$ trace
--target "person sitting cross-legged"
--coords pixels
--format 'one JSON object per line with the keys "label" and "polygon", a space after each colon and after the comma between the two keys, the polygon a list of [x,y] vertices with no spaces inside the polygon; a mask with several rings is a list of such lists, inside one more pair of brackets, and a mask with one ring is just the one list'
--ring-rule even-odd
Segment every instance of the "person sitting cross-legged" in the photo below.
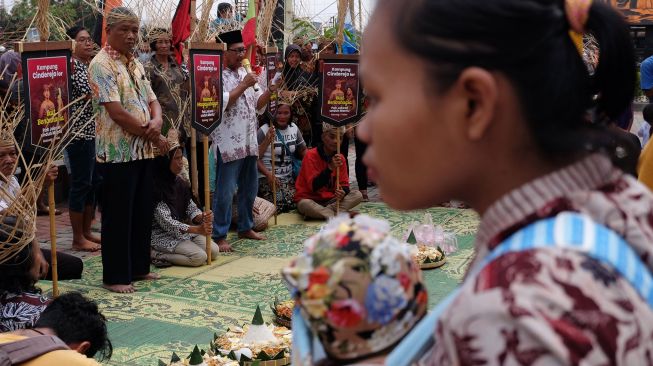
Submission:
{"label": "person sitting cross-legged", "polygon": [[[344,164],[345,159],[341,154],[337,154],[337,136],[338,130],[330,125],[323,124],[322,143],[315,148],[310,149],[306,154],[303,160],[299,175],[296,181],[296,188],[295,199],[299,213],[308,218],[325,219],[335,216],[338,210],[345,212],[350,210],[362,202],[362,194],[357,190],[350,190],[347,170]],[[339,186],[335,184],[338,176]]]}

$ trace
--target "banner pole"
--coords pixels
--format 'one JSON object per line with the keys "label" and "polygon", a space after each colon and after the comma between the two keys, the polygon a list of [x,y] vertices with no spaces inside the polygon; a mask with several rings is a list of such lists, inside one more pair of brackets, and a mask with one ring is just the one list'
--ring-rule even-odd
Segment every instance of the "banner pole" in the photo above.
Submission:
{"label": "banner pole", "polygon": [[48,201],[49,209],[50,229],[51,251],[51,268],[50,268],[52,276],[53,292],[54,297],[59,297],[58,278],[58,268],[57,253],[56,234],[55,211],[56,210],[55,203],[54,180],[48,186]]}
{"label": "banner pole", "polygon": [[[277,225],[277,211],[278,213],[277,198],[276,176],[275,163],[275,137],[274,135],[270,144],[271,158],[271,165],[272,173],[274,178],[272,184],[273,201],[275,206],[274,217],[274,224]],[[273,123],[271,118],[270,123],[270,129],[274,128]]]}
{"label": "banner pole", "polygon": [[[191,149],[190,153],[191,157],[191,189],[194,196],[199,202],[201,197],[198,186],[197,141],[197,132],[195,128],[191,126]],[[190,27],[191,37],[196,39],[196,35],[192,33],[194,33],[196,25],[197,14],[196,13],[196,1],[192,0],[190,4],[190,20],[191,18]]]}
{"label": "banner pole", "polygon": [[[340,132],[340,128],[336,128],[336,140],[337,144],[336,155],[337,157],[340,153],[341,139]],[[340,166],[336,166],[336,190],[340,190]],[[340,214],[339,213],[340,205],[340,200],[336,198],[336,215]]]}
{"label": "banner pole", "polygon": [[193,195],[200,202],[200,196],[198,190],[198,181],[197,142],[197,133],[195,128],[191,127],[191,145],[190,149],[191,159],[191,187]]}
{"label": "banner pole", "polygon": [[[209,174],[209,163],[208,159],[209,145],[208,135],[203,135],[202,138],[203,145],[204,165],[204,200],[205,202],[204,207],[204,211],[207,215],[210,210],[211,206],[210,197]],[[212,264],[211,249],[211,235],[206,235],[206,244],[207,264]],[[218,188],[216,185],[216,191]]]}

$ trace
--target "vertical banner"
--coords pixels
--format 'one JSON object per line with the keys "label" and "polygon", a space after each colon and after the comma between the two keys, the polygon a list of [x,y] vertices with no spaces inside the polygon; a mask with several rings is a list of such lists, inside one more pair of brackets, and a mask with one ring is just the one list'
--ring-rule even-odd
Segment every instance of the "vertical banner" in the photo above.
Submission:
{"label": "vertical banner", "polygon": [[337,126],[341,126],[358,120],[361,114],[359,109],[361,95],[360,91],[359,68],[357,57],[333,55],[334,59],[330,59],[324,60],[323,66],[322,83],[320,87],[320,101],[321,105],[320,110],[322,118],[329,123]]}
{"label": "vertical banner", "polygon": [[[276,75],[278,56],[276,48],[267,51],[265,58],[267,84],[268,88],[272,83],[272,81]],[[276,112],[277,104],[277,100],[278,96],[276,91],[271,94],[271,97],[267,107],[267,112],[270,118],[274,118]]]}
{"label": "vertical banner", "polygon": [[70,102],[70,78],[71,53],[67,49],[57,51],[41,52],[22,52],[23,80],[25,91],[25,106],[30,128],[30,142],[32,146],[39,148],[48,148],[52,144],[62,139],[68,125],[69,115],[67,107]]}
{"label": "vertical banner", "polygon": [[193,116],[192,124],[195,129],[207,135],[211,133],[221,122],[223,104],[222,95],[222,56],[221,52],[214,50],[190,49],[191,73],[192,107]]}

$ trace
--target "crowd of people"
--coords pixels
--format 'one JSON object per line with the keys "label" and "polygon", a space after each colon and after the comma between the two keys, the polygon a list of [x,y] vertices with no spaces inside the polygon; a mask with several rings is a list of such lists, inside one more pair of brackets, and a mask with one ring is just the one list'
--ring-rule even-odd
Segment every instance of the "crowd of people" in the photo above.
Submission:
{"label": "crowd of people", "polygon": [[[263,231],[272,215],[301,207],[307,201],[331,211],[321,215],[299,209],[308,218],[331,218],[337,201],[344,213],[362,200],[359,192],[350,190],[345,158],[336,152],[333,128],[322,128],[322,123],[313,122],[316,98],[296,102],[291,94],[308,84],[316,85],[315,59],[304,54],[313,47],[288,46],[274,83],[264,82],[266,72],[250,73],[242,67],[245,50],[240,29],[221,33],[215,41],[225,43],[222,97],[209,89],[209,98],[219,99],[224,119],[210,137],[212,148],[212,212],[191,190],[190,178],[196,173],[189,170],[191,140],[190,121],[190,80],[187,61],[177,63],[169,29],[154,29],[136,50],[141,34],[140,19],[128,8],[116,7],[106,17],[106,42],[98,51],[87,29],[76,25],[67,30],[68,37],[75,41],[71,67],[72,95],[70,139],[63,155],[70,179],[69,214],[73,235],[72,250],[102,253],[102,286],[111,292],[134,293],[134,281],[159,279],[149,266],[199,266],[207,263],[207,257],[234,250],[226,238],[232,226],[241,238],[264,240]],[[0,285],[0,332],[0,350],[6,350],[13,360],[32,360],[35,364],[96,364],[72,351],[91,357],[100,353],[107,360],[111,354],[111,345],[106,336],[106,321],[93,302],[76,293],[66,294],[54,300],[42,295],[36,281],[50,278],[51,252],[40,248],[35,239],[2,265],[3,275]],[[35,153],[26,137],[28,132],[24,118],[14,132],[14,137],[0,140],[0,185],[9,195],[0,201],[0,211],[11,206],[11,200],[21,193],[21,183]],[[0,82],[0,91],[11,102],[8,107],[18,109],[23,97],[20,55],[11,49],[0,57],[3,73]],[[83,266],[80,258],[58,252],[59,279],[81,278]],[[234,19],[232,7],[221,3],[215,28]],[[265,113],[271,94],[288,92],[287,98],[279,98],[276,113]],[[13,354],[3,344],[35,349],[29,354]],[[92,232],[90,226],[101,211],[101,236]],[[58,167],[48,169],[46,184],[57,179]],[[49,212],[39,197],[39,214]],[[212,237],[209,254],[206,250],[206,237]],[[319,137],[311,141],[304,140],[300,123],[306,136]],[[340,181],[335,182],[336,165],[340,171]],[[271,191],[277,192],[275,206]],[[315,163],[324,165],[318,172]],[[264,86],[255,90],[257,82]]]}
{"label": "crowd of people", "polygon": [[[651,360],[653,319],[650,284],[653,279],[651,257],[653,198],[650,188],[653,166],[650,140],[640,155],[641,141],[631,132],[633,94],[636,82],[634,49],[623,17],[607,3],[586,1],[499,0],[488,2],[432,1],[400,2],[380,0],[363,37],[362,75],[370,105],[356,135],[367,145],[364,161],[390,207],[407,210],[429,207],[453,198],[467,203],[481,215],[474,258],[461,285],[426,315],[422,315],[421,281],[397,245],[391,246],[387,227],[368,218],[338,219],[306,243],[304,253],[283,272],[298,305],[293,317],[293,361],[298,364],[433,365],[525,364],[558,365],[599,364],[621,365],[644,364]],[[588,67],[572,34],[592,35],[598,43],[598,64]],[[653,67],[646,78],[643,70],[641,88],[650,96],[653,89]],[[651,105],[644,108],[644,119],[651,124]]]}
{"label": "crowd of people", "polygon": [[[430,207],[453,198],[467,203],[481,215],[473,260],[462,285],[435,309],[426,314],[426,287],[410,255],[388,235],[388,225],[365,217],[335,217],[338,210],[349,211],[364,199],[364,192],[350,189],[346,155],[338,151],[337,138],[347,131],[310,118],[315,106],[280,102],[270,121],[258,122],[273,92],[291,92],[320,78],[320,65],[305,56],[311,47],[289,45],[276,82],[254,89],[261,78],[240,66],[246,51],[240,31],[224,32],[217,38],[226,45],[222,102],[224,119],[211,136],[216,165],[212,211],[201,209],[182,174],[184,163],[183,113],[166,94],[182,93],[188,76],[185,66],[174,63],[165,31],[150,43],[155,53],[144,67],[134,55],[140,21],[128,8],[113,8],[107,19],[107,43],[92,60],[76,49],[80,62],[87,62],[89,91],[80,92],[96,105],[94,169],[81,160],[70,165],[83,173],[86,186],[95,186],[92,170],[97,168],[102,181],[99,195],[88,194],[76,200],[78,247],[94,251],[98,240],[86,232],[85,221],[93,216],[96,195],[101,197],[103,286],[112,292],[133,293],[133,281],[157,279],[150,269],[151,260],[178,265],[199,266],[207,259],[204,237],[212,236],[210,255],[234,249],[226,239],[237,209],[236,230],[243,239],[266,240],[256,229],[256,199],[273,200],[279,210],[295,209],[307,218],[334,220],[306,244],[306,251],[282,273],[298,301],[293,318],[294,359],[297,364],[431,364],[444,365],[509,364],[593,364],[632,365],[645,363],[653,352],[652,255],[653,193],[645,186],[653,176],[653,149],[648,141],[642,153],[638,138],[626,131],[636,82],[634,50],[624,21],[608,4],[588,1],[498,0],[487,2],[434,1],[406,2],[380,0],[364,34],[361,70],[369,106],[355,138],[360,140],[367,169],[389,206],[404,210]],[[2,314],[11,314],[17,300],[29,303],[30,313],[4,320],[0,344],[43,335],[60,335],[65,347],[87,355],[111,353],[102,315],[82,297],[70,294],[93,320],[94,333],[63,339],[77,332],[58,329],[66,311],[42,296],[34,283],[48,268],[36,243],[29,244],[3,269]],[[594,35],[599,48],[599,60],[591,73],[570,33]],[[20,187],[13,174],[17,147],[12,143],[0,146],[3,185]],[[648,96],[653,88],[642,69],[642,88]],[[224,5],[216,27],[234,14]],[[161,87],[156,78],[182,82]],[[651,123],[652,107],[645,107],[644,119]],[[87,32],[69,32],[82,40]]]}

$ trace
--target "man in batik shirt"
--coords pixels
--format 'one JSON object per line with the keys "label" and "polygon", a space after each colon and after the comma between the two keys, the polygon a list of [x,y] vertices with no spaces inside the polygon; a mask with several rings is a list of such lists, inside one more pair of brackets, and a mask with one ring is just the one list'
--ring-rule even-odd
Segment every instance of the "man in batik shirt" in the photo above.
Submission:
{"label": "man in batik shirt", "polygon": [[151,190],[153,179],[152,163],[155,156],[155,147],[167,152],[167,140],[161,135],[162,117],[161,108],[152,90],[141,63],[133,57],[133,50],[136,44],[139,28],[139,19],[127,8],[119,7],[113,9],[107,18],[107,43],[90,64],[89,71],[90,81],[98,111],[96,135],[96,157],[105,177],[102,192],[102,238],[103,286],[111,291],[125,293],[135,292],[132,281],[159,278],[150,271],[150,254],[151,228],[154,206]]}
{"label": "man in batik shirt", "polygon": [[266,239],[253,230],[253,206],[258,190],[258,178],[257,167],[258,151],[257,134],[258,126],[257,113],[262,114],[270,98],[270,91],[254,90],[257,79],[256,75],[246,72],[241,63],[246,54],[240,30],[220,34],[219,39],[228,45],[224,56],[226,66],[223,71],[223,90],[229,93],[229,98],[222,122],[212,134],[213,140],[217,147],[216,193],[213,198],[214,216],[213,236],[221,251],[231,251],[231,245],[225,240],[231,222],[233,197],[237,190],[238,213],[239,212],[237,227],[239,237],[260,240]]}

